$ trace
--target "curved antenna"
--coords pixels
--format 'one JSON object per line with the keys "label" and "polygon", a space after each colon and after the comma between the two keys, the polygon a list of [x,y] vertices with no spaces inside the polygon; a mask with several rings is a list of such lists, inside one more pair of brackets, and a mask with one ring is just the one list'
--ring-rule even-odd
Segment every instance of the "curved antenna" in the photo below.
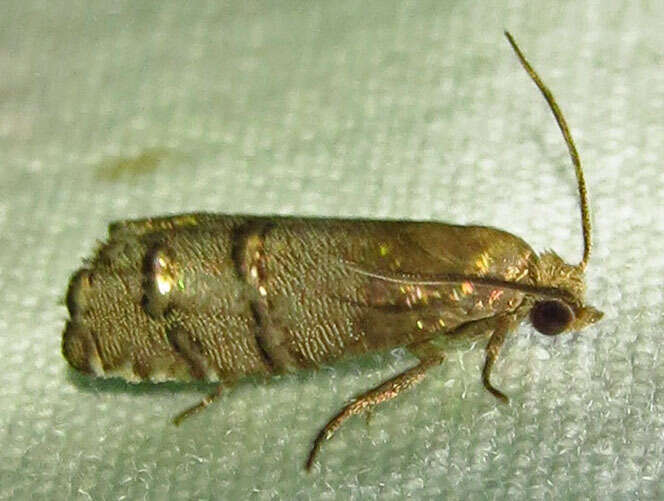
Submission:
{"label": "curved antenna", "polygon": [[576,298],[566,290],[554,287],[542,287],[524,283],[509,281],[503,279],[487,276],[468,275],[452,273],[438,274],[424,274],[405,272],[397,272],[387,273],[368,270],[353,262],[342,260],[343,265],[356,273],[386,282],[404,285],[427,286],[437,286],[453,284],[471,283],[476,286],[498,287],[544,298],[561,300],[571,305],[578,305]]}
{"label": "curved antenna", "polygon": [[592,244],[591,235],[591,224],[588,198],[585,180],[578,153],[566,121],[551,92],[544,84],[538,75],[526,59],[510,33],[505,30],[505,35],[517,56],[520,62],[530,77],[537,86],[546,100],[558,124],[568,148],[570,156],[576,172],[581,209],[581,214],[582,230],[584,241],[584,250],[582,259],[578,266],[581,270],[585,270],[590,256]]}

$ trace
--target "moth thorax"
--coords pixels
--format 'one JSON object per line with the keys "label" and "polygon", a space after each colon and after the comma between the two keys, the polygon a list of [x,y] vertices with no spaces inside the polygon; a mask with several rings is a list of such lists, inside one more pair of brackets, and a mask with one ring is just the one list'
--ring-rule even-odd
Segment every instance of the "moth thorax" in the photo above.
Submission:
{"label": "moth thorax", "polygon": [[576,265],[571,265],[565,262],[553,251],[547,251],[540,256],[537,268],[537,282],[539,286],[566,290],[575,298],[581,302],[585,294],[586,287],[584,274],[582,269]]}

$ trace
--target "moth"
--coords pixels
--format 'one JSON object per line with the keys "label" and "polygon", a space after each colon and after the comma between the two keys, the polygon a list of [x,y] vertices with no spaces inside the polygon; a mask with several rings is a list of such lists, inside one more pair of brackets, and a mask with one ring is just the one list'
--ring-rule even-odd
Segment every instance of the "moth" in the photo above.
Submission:
{"label": "moth", "polygon": [[538,255],[519,237],[491,227],[450,225],[437,222],[241,216],[198,213],[117,222],[110,225],[108,239],[71,279],[65,301],[70,315],[63,334],[62,352],[72,367],[95,377],[120,377],[130,382],[176,380],[218,382],[216,391],[175,418],[175,424],[208,406],[227,386],[248,375],[271,375],[302,369],[313,369],[348,357],[403,346],[419,360],[416,365],[356,397],[325,425],[314,441],[305,466],[310,469],[323,442],[331,437],[349,417],[365,412],[421,381],[429,369],[442,363],[446,355],[435,341],[446,338],[487,339],[482,381],[487,390],[506,403],[508,398],[491,384],[490,375],[506,336],[523,320],[529,318],[536,330],[548,337],[582,329],[600,319],[603,313],[585,303],[585,273],[592,247],[588,197],[579,156],[565,120],[552,95],[522,53],[510,33],[504,33],[523,67],[543,94],[562,132],[576,173],[580,203],[584,252],[579,264],[567,264],[551,250]]}

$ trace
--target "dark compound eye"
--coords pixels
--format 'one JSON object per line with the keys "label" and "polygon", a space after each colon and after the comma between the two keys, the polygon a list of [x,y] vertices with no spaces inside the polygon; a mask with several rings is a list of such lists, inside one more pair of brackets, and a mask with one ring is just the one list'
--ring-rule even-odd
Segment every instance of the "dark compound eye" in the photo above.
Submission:
{"label": "dark compound eye", "polygon": [[530,313],[530,318],[533,325],[540,333],[547,335],[556,335],[566,330],[574,319],[574,312],[569,306],[561,301],[552,300],[548,301],[542,301],[535,304]]}

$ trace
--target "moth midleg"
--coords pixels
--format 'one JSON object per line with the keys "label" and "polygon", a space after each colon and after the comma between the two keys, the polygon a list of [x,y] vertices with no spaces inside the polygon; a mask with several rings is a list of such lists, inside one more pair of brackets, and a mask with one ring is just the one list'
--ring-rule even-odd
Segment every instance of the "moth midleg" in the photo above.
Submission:
{"label": "moth midleg", "polygon": [[222,383],[219,383],[214,391],[212,392],[204,398],[197,404],[183,411],[176,416],[173,420],[173,425],[179,426],[182,422],[184,420],[194,415],[199,413],[207,407],[213,402],[221,395],[223,387]]}
{"label": "moth midleg", "polygon": [[492,385],[490,381],[490,374],[495,362],[497,359],[501,348],[504,343],[507,334],[511,329],[514,323],[514,319],[510,316],[505,315],[498,317],[494,320],[493,332],[486,346],[486,355],[485,362],[482,373],[482,380],[484,387],[498,399],[505,403],[509,403],[508,397],[503,393]]}
{"label": "moth midleg", "polygon": [[369,412],[372,408],[381,403],[395,398],[398,394],[420,382],[424,377],[427,370],[442,363],[445,358],[444,351],[429,342],[420,342],[406,347],[421,360],[417,365],[387,380],[376,387],[355,398],[325,425],[316,438],[306,462],[306,469],[310,470],[314,460],[324,441],[330,439],[346,420],[355,415]]}

